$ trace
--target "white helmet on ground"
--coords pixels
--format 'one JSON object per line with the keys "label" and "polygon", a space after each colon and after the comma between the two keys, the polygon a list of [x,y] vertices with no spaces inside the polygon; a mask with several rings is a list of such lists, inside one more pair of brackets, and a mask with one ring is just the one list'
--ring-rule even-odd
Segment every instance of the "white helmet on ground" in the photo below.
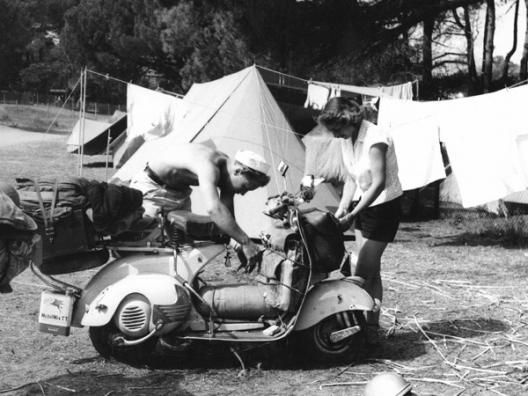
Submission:
{"label": "white helmet on ground", "polygon": [[369,381],[366,386],[364,392],[364,396],[403,396],[409,394],[412,386],[400,375],[394,372],[385,372],[379,374]]}

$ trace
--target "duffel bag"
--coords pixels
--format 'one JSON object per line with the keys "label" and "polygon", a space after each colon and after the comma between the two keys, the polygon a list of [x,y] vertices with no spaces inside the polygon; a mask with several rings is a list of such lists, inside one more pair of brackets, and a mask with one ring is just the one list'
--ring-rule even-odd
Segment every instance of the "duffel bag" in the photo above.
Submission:
{"label": "duffel bag", "polygon": [[[25,212],[37,222],[38,232],[41,236],[43,247],[43,259],[73,254],[95,248],[95,233],[92,225],[85,213],[86,197],[78,196],[76,184],[72,183],[46,182],[43,188],[38,181],[31,181],[27,179],[17,179],[18,185],[24,187],[19,192],[21,199],[21,205]],[[23,186],[19,180],[24,180]],[[29,184],[33,182],[33,187]]]}

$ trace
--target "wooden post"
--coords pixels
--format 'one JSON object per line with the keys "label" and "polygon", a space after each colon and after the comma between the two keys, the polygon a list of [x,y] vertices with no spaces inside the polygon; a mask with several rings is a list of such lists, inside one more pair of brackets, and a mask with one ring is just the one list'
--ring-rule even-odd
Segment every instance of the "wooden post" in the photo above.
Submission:
{"label": "wooden post", "polygon": [[108,177],[109,159],[109,153],[111,137],[111,128],[112,127],[108,128],[107,138],[105,166],[105,180],[108,181]]}
{"label": "wooden post", "polygon": [[80,108],[80,114],[79,137],[79,153],[80,157],[79,162],[79,176],[82,176],[83,168],[84,143],[85,131],[85,126],[86,104],[86,82],[87,84],[86,76],[87,78],[86,66],[81,73],[81,92],[80,101],[81,99]]}

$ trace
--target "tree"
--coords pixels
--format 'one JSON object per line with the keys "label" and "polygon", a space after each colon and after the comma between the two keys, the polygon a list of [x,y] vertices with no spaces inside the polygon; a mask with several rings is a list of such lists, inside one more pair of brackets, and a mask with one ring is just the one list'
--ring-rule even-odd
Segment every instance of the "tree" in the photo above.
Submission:
{"label": "tree", "polygon": [[161,40],[164,52],[179,69],[179,73],[181,88],[186,89],[194,82],[199,82],[221,77],[226,74],[236,71],[248,65],[252,59],[238,28],[233,12],[212,2],[204,1],[200,3],[190,0],[182,0],[175,6],[171,8],[161,16],[161,21],[165,27],[161,32]]}
{"label": "tree", "polygon": [[433,33],[435,22],[434,17],[430,17],[425,19],[423,23],[423,64],[422,81],[424,85],[429,86],[431,83],[432,79],[433,59],[432,55]]}
{"label": "tree", "polygon": [[470,85],[469,93],[475,93],[479,91],[479,81],[476,69],[476,66],[474,54],[474,40],[471,17],[471,12],[470,7],[467,5],[462,7],[463,13],[463,23],[458,14],[457,9],[453,9],[452,11],[456,24],[462,29],[466,43],[466,60]]}
{"label": "tree", "polygon": [[493,68],[494,33],[495,31],[495,0],[486,0],[486,13],[484,37],[483,58],[482,70],[483,84],[483,88],[484,92],[489,92],[491,88]]}
{"label": "tree", "polygon": [[0,8],[2,11],[0,14],[0,44],[0,86],[10,88],[16,86],[19,71],[24,65],[26,52],[25,49],[31,40],[32,36],[31,27],[31,20],[25,9],[24,4],[7,0],[0,0]]}
{"label": "tree", "polygon": [[[445,22],[446,10],[480,4],[482,0],[207,0],[19,0],[19,9],[32,18],[17,25],[19,29],[37,24],[47,31],[61,32],[58,46],[41,46],[42,32],[30,31],[19,47],[21,63],[7,65],[16,70],[24,69],[20,76],[26,87],[48,87],[51,80],[64,82],[64,73],[76,77],[81,67],[87,66],[101,73],[107,73],[126,81],[145,82],[147,73],[154,71],[161,76],[160,86],[175,91],[185,90],[193,81],[203,81],[232,72],[254,62],[282,71],[308,78],[321,76],[357,84],[385,83],[394,80],[394,75],[423,73],[426,82],[432,78],[434,70],[443,64],[465,62],[471,75],[474,62],[468,41],[467,63],[460,57],[437,57],[433,48],[439,35],[448,34],[450,28]],[[112,96],[114,88],[105,88],[105,82],[92,81],[88,86],[89,94]],[[408,39],[425,20],[425,45],[420,48]],[[5,29],[3,37],[22,38],[11,18],[12,27]],[[465,20],[469,12],[465,12],[464,19],[469,38],[472,26]],[[28,49],[39,56],[28,56]]]}
{"label": "tree", "polygon": [[[77,74],[81,67],[86,66],[91,69],[128,81],[139,83],[149,70],[159,71],[165,75],[177,76],[178,68],[173,65],[163,51],[160,38],[161,30],[159,14],[161,7],[160,3],[155,0],[146,1],[140,0],[85,0],[68,10],[65,15],[65,23],[61,33],[61,45],[72,65],[73,73]],[[108,100],[122,96],[122,91],[114,93],[115,87],[109,88],[108,84],[95,79],[88,87],[88,93],[96,94],[100,97],[106,96]]]}
{"label": "tree", "polygon": [[[520,72],[519,76],[521,81],[528,79],[528,25],[527,23],[525,34],[522,57],[520,63]],[[525,0],[526,8],[526,13],[528,19],[528,0]]]}
{"label": "tree", "polygon": [[511,58],[515,52],[517,48],[518,19],[519,9],[520,0],[515,0],[515,4],[513,30],[513,40],[512,47],[505,57],[505,59],[502,71],[502,78],[503,86],[507,84],[509,65]]}

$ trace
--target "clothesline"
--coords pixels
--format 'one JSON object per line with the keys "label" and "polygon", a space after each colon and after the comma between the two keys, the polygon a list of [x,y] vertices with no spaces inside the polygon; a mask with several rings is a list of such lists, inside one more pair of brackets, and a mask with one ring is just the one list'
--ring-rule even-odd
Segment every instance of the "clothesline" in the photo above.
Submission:
{"label": "clothesline", "polygon": [[[257,68],[268,71],[275,74],[292,79],[300,81],[307,84],[325,85],[323,86],[331,85],[336,88],[347,84],[333,83],[329,83],[317,81],[313,81],[312,79],[306,79],[295,76],[258,65],[256,65]],[[380,88],[385,87],[389,88],[397,86],[402,84],[394,84],[392,85],[384,85],[364,87],[365,88]],[[415,79],[409,82],[412,84],[416,84],[418,89],[419,83],[419,79]],[[297,88],[296,86],[291,88]]]}
{"label": "clothesline", "polygon": [[509,89],[507,88],[512,88],[522,85],[526,83],[528,83],[528,79],[521,81],[514,84],[505,88]]}
{"label": "clothesline", "polygon": [[51,129],[54,124],[55,126],[55,123],[61,113],[64,109],[68,101],[73,94],[76,88],[79,84],[81,80],[81,78],[79,78],[75,84],[73,88],[68,96],[63,103],[62,107],[59,110],[50,124],[45,132],[47,134]]}
{"label": "clothesline", "polygon": [[[88,69],[85,70],[90,73],[104,78],[108,80],[112,80],[126,85],[133,84],[131,81],[128,82],[118,78],[111,76],[108,74],[104,74]],[[180,98],[184,96],[184,95],[169,91],[159,87],[154,91],[159,91],[163,93],[169,94],[173,96],[180,97]],[[137,85],[139,84],[135,84],[133,85]]]}
{"label": "clothesline", "polygon": [[[292,129],[284,128],[271,124],[263,122],[259,122],[260,125],[282,132],[288,133],[292,133],[301,138],[306,135],[293,131]],[[302,79],[302,78],[290,75],[280,72],[261,66],[257,65],[256,67],[261,68],[265,70],[304,82],[308,82],[309,80]],[[96,72],[88,69],[88,71],[94,74],[110,79],[118,81],[125,84],[130,84],[123,80]],[[196,105],[201,107],[205,109],[210,108],[211,110],[214,106],[205,105],[201,103],[190,101],[189,104]],[[416,123],[417,120],[413,120],[406,122],[397,124],[397,127],[401,127],[410,124]],[[181,95],[172,93],[179,97],[184,97]],[[242,115],[238,114],[237,117],[245,117]],[[514,87],[515,85],[512,85],[510,88]],[[528,83],[528,80],[524,81]]]}
{"label": "clothesline", "polygon": [[[293,79],[301,81],[305,83],[313,83],[317,84],[318,82],[311,79],[306,79],[288,74],[264,67],[265,66],[256,65],[256,67],[276,74]],[[400,85],[402,84],[392,84],[394,85],[389,85],[371,86],[368,88],[372,88],[391,87]],[[334,83],[324,83],[327,84],[331,84],[337,86],[342,85],[344,84]],[[417,79],[415,79],[409,82],[413,83],[417,83],[420,81]]]}

